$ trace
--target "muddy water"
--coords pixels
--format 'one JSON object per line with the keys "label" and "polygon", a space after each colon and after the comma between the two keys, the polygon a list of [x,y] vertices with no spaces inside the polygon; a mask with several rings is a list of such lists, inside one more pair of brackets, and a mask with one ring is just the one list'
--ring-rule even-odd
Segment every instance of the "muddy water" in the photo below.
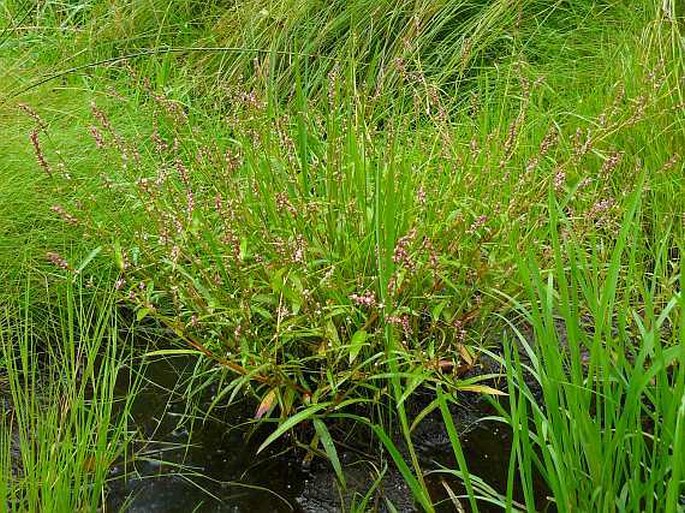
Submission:
{"label": "muddy water", "polygon": [[[153,363],[148,367],[145,387],[135,403],[133,421],[140,434],[129,457],[112,468],[107,511],[182,513],[193,512],[270,512],[327,513],[347,510],[358,491],[357,500],[371,487],[377,466],[373,457],[357,449],[341,450],[341,457],[346,473],[350,492],[341,499],[337,490],[335,477],[324,463],[315,463],[306,471],[299,460],[276,449],[257,455],[256,450],[264,436],[250,436],[249,420],[254,406],[239,405],[222,414],[222,418],[196,422],[191,434],[180,424],[185,406],[182,398],[172,392],[177,382],[190,371],[193,361],[177,359]],[[477,404],[465,408],[456,420],[463,434],[464,449],[470,471],[481,477],[497,490],[505,490],[509,450],[509,436],[501,426],[475,422],[483,412]],[[456,469],[450,445],[438,418],[428,417],[417,433],[417,446],[426,468],[435,468],[438,463]],[[382,483],[382,496],[389,498],[400,513],[416,512],[408,488],[395,470],[389,467]],[[447,495],[439,477],[433,475],[428,481],[436,501],[447,499]],[[455,511],[451,503],[443,502],[438,511]],[[450,487],[460,494],[459,483],[447,480]],[[481,511],[502,511],[484,503]],[[374,502],[380,511],[384,511],[383,499]]]}

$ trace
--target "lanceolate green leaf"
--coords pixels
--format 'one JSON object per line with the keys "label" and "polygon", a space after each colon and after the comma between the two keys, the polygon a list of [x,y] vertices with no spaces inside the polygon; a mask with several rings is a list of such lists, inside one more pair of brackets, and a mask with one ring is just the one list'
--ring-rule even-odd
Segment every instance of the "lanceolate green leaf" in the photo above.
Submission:
{"label": "lanceolate green leaf", "polygon": [[317,433],[339,481],[343,488],[346,488],[346,482],[345,477],[334,442],[328,429],[323,421],[318,418],[314,418],[313,422]]}
{"label": "lanceolate green leaf", "polygon": [[328,402],[324,403],[320,403],[309,406],[307,408],[288,418],[270,435],[267,438],[260,446],[257,452],[261,452],[288,431],[300,423],[313,417],[318,412],[330,406],[333,403]]}
{"label": "lanceolate green leaf", "polygon": [[364,345],[368,336],[367,332],[362,329],[354,333],[352,337],[350,342],[349,355],[349,361],[351,365],[354,362]]}

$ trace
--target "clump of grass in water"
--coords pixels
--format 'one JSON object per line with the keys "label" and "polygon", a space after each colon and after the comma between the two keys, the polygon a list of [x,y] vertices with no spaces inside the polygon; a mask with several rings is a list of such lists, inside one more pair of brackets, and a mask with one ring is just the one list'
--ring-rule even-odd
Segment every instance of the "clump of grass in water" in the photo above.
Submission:
{"label": "clump of grass in water", "polygon": [[8,408],[0,420],[0,503],[11,511],[41,512],[96,511],[104,503],[110,466],[125,453],[129,439],[128,416],[137,390],[137,379],[133,380],[126,396],[118,397],[115,391],[118,377],[134,362],[130,345],[121,336],[111,294],[90,291],[90,298],[76,284],[63,287],[58,306],[39,320],[32,308],[31,299],[28,295],[22,305],[5,308],[0,326],[0,358],[4,363]]}
{"label": "clump of grass in water", "polygon": [[[470,475],[448,405],[456,400],[455,394],[438,384],[436,401],[429,408],[439,407],[458,463],[458,469],[440,468],[430,473],[453,476],[464,483],[466,494],[456,495],[445,482],[450,499],[461,512],[467,500],[473,512],[487,502],[508,511],[533,511],[553,507],[556,512],[586,511],[627,512],[662,511],[681,512],[685,495],[685,470],[682,455],[685,426],[685,299],[681,290],[683,279],[679,266],[670,267],[666,253],[682,250],[685,240],[674,238],[670,228],[663,233],[655,255],[646,255],[637,227],[649,214],[640,209],[643,188],[640,180],[630,197],[619,234],[610,244],[608,263],[597,253],[606,251],[595,237],[589,247],[563,226],[570,223],[550,193],[550,229],[553,257],[550,268],[541,268],[539,257],[528,251],[517,263],[526,289],[517,299],[510,298],[520,319],[507,318],[514,341],[505,337],[503,354],[484,351],[501,363],[506,374],[508,395],[504,402],[490,400],[501,416],[482,419],[506,423],[513,431],[507,490],[494,490],[483,477]],[[398,448],[381,426],[373,427],[421,505],[429,496],[418,465],[411,470]],[[667,263],[645,275],[637,263],[644,258]],[[544,503],[536,485],[540,476],[551,494]],[[663,294],[675,286],[671,296]]]}
{"label": "clump of grass in water", "polygon": [[[365,98],[356,96],[354,62],[332,88],[330,109],[320,112],[310,109],[305,86],[295,87],[296,112],[283,111],[267,97],[248,89],[230,113],[233,131],[213,130],[203,146],[192,108],[190,120],[158,120],[159,130],[151,130],[151,144],[124,141],[98,110],[94,110],[95,142],[115,171],[103,183],[102,204],[125,201],[133,207],[108,250],[123,273],[118,283],[141,317],[156,314],[197,348],[243,376],[222,388],[218,401],[258,382],[264,418],[280,407],[281,435],[300,422],[329,412],[360,391],[372,398],[388,393],[386,388],[369,384],[389,377],[381,362],[396,362],[390,394],[400,405],[406,389],[417,385],[402,370],[441,369],[443,355],[458,363],[472,317],[484,317],[488,309],[478,301],[490,286],[510,290],[517,248],[547,244],[545,189],[550,181],[586,245],[599,232],[610,239],[620,225],[623,193],[633,185],[634,141],[644,141],[642,154],[653,169],[671,157],[669,143],[653,136],[655,125],[668,135],[675,121],[661,110],[672,92],[659,87],[660,73],[652,89],[630,83],[643,75],[635,67],[618,79],[628,81],[625,96],[617,86],[615,106],[603,116],[594,111],[608,106],[584,103],[576,114],[589,122],[554,119],[561,132],[557,143],[538,109],[549,98],[528,96],[527,87],[539,80],[508,80],[490,96],[491,84],[484,84],[479,114],[457,126],[424,115],[421,103],[405,118],[401,112],[381,133],[375,131]],[[677,178],[650,176],[654,209],[666,212],[678,205]],[[174,119],[178,102],[155,99],[159,110]],[[57,204],[53,214],[71,225],[72,206]],[[64,257],[53,251],[47,258],[67,272],[75,272]],[[514,95],[523,100],[512,109],[499,107]],[[556,101],[561,93],[545,83],[541,86]],[[109,240],[110,231],[93,229],[99,240]],[[49,165],[49,151],[35,156]],[[662,228],[663,218],[655,214],[655,230]],[[560,73],[556,79],[567,89],[566,75]],[[503,66],[504,75],[515,74],[514,67]],[[85,223],[89,212],[73,218]],[[312,399],[315,404],[308,414],[304,409]],[[426,120],[427,126],[416,126],[415,119]],[[542,254],[542,266],[552,256]],[[214,367],[208,374],[224,375]],[[134,147],[141,147],[139,163]]]}
{"label": "clump of grass in water", "polygon": [[[528,508],[535,508],[534,474],[539,471],[549,487],[556,511],[599,511],[608,512],[681,511],[685,481],[682,445],[685,435],[685,299],[680,290],[671,297],[659,297],[654,293],[666,281],[683,282],[682,272],[665,280],[663,276],[642,274],[636,264],[644,256],[634,239],[641,216],[639,188],[633,196],[606,266],[597,257],[596,250],[583,248],[572,235],[565,241],[554,235],[559,227],[554,217],[552,223],[554,262],[550,270],[541,270],[532,258],[519,262],[527,293],[516,304],[525,324],[532,328],[530,338],[514,327],[517,338],[506,345],[505,363],[511,396],[508,407],[498,406],[503,419],[514,431],[508,493],[510,498],[516,480],[520,482]],[[674,242],[667,232],[658,252],[666,251]],[[560,213],[558,224],[569,222]],[[517,355],[520,346],[524,357]]]}

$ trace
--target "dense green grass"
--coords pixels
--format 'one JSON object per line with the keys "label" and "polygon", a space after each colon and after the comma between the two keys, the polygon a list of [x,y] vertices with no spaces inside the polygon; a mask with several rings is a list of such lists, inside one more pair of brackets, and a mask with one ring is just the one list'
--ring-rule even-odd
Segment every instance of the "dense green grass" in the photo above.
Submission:
{"label": "dense green grass", "polygon": [[[532,467],[542,473],[560,510],[639,511],[664,494],[675,512],[682,470],[672,457],[683,422],[677,398],[682,396],[682,313],[680,256],[684,238],[682,35],[674,13],[650,2],[367,2],[214,2],[128,2],[5,2],[2,13],[8,28],[0,37],[7,74],[0,88],[0,117],[14,127],[0,143],[0,213],[7,222],[0,234],[0,261],[10,300],[26,283],[15,256],[18,247],[32,272],[32,290],[43,281],[99,280],[113,269],[121,305],[169,329],[207,362],[189,395],[220,382],[219,405],[246,391],[261,398],[260,417],[281,420],[269,443],[300,423],[314,423],[316,437],[345,484],[325,420],[361,410],[404,474],[423,509],[433,509],[410,435],[416,422],[404,410],[414,390],[434,387],[441,412],[464,391],[489,392],[483,377],[463,379],[464,369],[477,367],[480,351],[501,354],[511,396],[501,415],[517,431],[510,478],[521,475],[527,508],[532,508]],[[472,494],[487,494],[496,503],[513,505],[512,488],[493,493],[476,477],[466,483]],[[554,318],[565,320],[569,352],[560,347]],[[411,461],[402,461],[392,433],[400,431]],[[461,477],[469,476],[451,428]],[[602,460],[615,463],[612,476],[596,469]],[[35,309],[57,299],[38,293]],[[664,433],[652,433],[640,424],[647,418]],[[539,384],[542,399],[532,394],[532,380]],[[643,468],[644,486],[634,476]]]}
{"label": "dense green grass", "polygon": [[[532,496],[532,469],[539,468],[552,491],[558,511],[682,511],[682,459],[678,455],[683,434],[685,409],[684,334],[683,298],[680,289],[681,277],[675,277],[677,290],[672,297],[657,297],[652,277],[634,267],[642,256],[641,247],[630,244],[640,215],[639,194],[633,193],[607,264],[597,259],[597,250],[586,251],[574,241],[554,240],[554,267],[546,277],[535,265],[521,263],[522,276],[536,302],[521,309],[525,319],[533,329],[533,344],[516,331],[528,363],[522,363],[513,344],[508,347],[508,374],[510,389],[517,391],[504,418],[519,436],[511,465],[518,465],[528,505]],[[542,392],[542,402],[533,392],[538,386]],[[665,243],[658,251],[669,251]],[[529,371],[534,381],[524,376]],[[682,240],[676,250],[682,251]]]}
{"label": "dense green grass", "polygon": [[[0,359],[2,370],[0,397],[5,405],[0,424],[0,488],[3,510],[35,512],[96,511],[102,502],[111,465],[124,454],[131,436],[128,415],[135,396],[137,380],[130,375],[134,354],[127,340],[121,338],[111,295],[88,299],[76,286],[67,286],[50,312],[39,314],[28,296],[13,308],[6,304],[0,327]],[[125,373],[132,384],[129,395],[118,397],[116,391],[117,382]]]}
{"label": "dense green grass", "polygon": [[[495,496],[485,487],[480,496],[515,510],[514,489],[522,488],[526,511],[541,507],[535,491],[535,477],[540,473],[549,486],[555,511],[682,511],[682,459],[678,455],[682,436],[684,408],[683,296],[679,291],[669,297],[656,298],[653,277],[633,269],[642,255],[640,247],[629,243],[642,213],[639,194],[631,194],[622,227],[610,249],[609,262],[598,260],[597,248],[588,250],[572,237],[568,239],[553,237],[554,260],[549,270],[542,270],[531,252],[522,256],[518,266],[527,289],[526,303],[511,299],[521,318],[509,320],[514,338],[504,339],[504,354],[489,353],[505,367],[510,395],[504,402],[493,402],[502,416],[496,419],[512,427],[514,434],[506,496]],[[442,469],[438,472],[463,476],[464,470]],[[457,436],[451,436],[455,450],[461,450]],[[563,225],[569,220],[561,213],[557,221]],[[633,294],[638,294],[641,301],[633,307]],[[555,220],[550,227],[555,232],[558,227]]]}

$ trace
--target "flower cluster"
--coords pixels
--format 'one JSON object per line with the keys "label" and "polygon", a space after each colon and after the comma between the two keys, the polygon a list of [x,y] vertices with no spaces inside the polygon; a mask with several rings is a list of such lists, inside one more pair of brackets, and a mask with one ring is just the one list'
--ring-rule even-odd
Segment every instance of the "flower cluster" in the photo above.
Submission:
{"label": "flower cluster", "polygon": [[410,324],[410,319],[408,314],[401,315],[392,315],[388,316],[386,320],[390,324],[400,327],[404,333],[409,334],[412,332]]}
{"label": "flower cluster", "polygon": [[38,130],[33,130],[29,137],[33,147],[39,165],[45,172],[48,176],[52,176],[52,172],[50,166],[45,157],[42,148],[39,138]]}
{"label": "flower cluster", "polygon": [[407,234],[399,238],[396,243],[393,254],[393,262],[399,266],[403,266],[410,271],[415,269],[415,263],[412,259],[409,253],[409,248],[416,237],[417,233],[417,229],[412,228]]}
{"label": "flower cluster", "polygon": [[356,305],[361,306],[368,307],[372,307],[376,305],[376,298],[374,292],[368,291],[360,295],[356,294],[351,294],[350,298]]}

